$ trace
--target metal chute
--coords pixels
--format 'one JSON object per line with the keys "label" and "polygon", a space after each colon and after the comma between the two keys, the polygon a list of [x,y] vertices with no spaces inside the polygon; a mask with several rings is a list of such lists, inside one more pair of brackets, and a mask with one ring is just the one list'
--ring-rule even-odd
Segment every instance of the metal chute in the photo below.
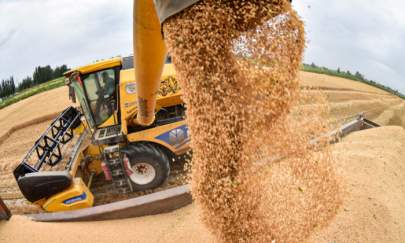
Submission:
{"label": "metal chute", "polygon": [[160,79],[163,68],[166,55],[166,48],[161,33],[160,22],[157,15],[153,1],[154,0],[134,0],[134,17],[133,30],[134,56],[135,78],[137,84],[138,106],[137,123],[143,126],[147,126],[153,123],[155,119],[155,115],[156,97],[160,82]]}

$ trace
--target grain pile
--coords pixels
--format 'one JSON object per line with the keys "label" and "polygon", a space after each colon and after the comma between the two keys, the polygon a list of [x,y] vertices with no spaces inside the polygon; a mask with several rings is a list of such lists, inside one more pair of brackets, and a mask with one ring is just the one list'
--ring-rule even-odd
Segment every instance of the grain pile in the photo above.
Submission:
{"label": "grain pile", "polygon": [[[204,223],[221,242],[299,242],[306,238],[315,226],[323,226],[336,212],[340,203],[338,185],[331,168],[331,157],[325,141],[310,144],[311,139],[328,129],[321,114],[325,109],[302,108],[289,115],[292,106],[296,104],[299,97],[297,75],[305,42],[303,26],[288,1],[235,1],[223,1],[205,0],[170,19],[162,26],[170,53],[171,53],[187,106],[187,120],[192,138],[193,157],[192,176],[192,191]],[[268,180],[264,180],[269,165],[272,173]]]}

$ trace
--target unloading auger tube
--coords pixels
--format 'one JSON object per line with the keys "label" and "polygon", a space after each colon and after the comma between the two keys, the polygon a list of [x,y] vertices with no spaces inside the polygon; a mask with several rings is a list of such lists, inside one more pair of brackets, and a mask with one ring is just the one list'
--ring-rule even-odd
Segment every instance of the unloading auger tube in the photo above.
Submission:
{"label": "unloading auger tube", "polygon": [[166,55],[166,48],[163,39],[161,28],[161,24],[169,17],[181,11],[200,0],[174,0],[170,1],[166,0],[134,0],[133,29],[133,44],[134,52],[135,80],[137,83],[137,104],[138,110],[137,119],[137,123],[142,126],[148,126],[154,122],[155,118],[156,95],[159,87],[161,75]]}
{"label": "unloading auger tube", "polygon": [[135,80],[137,84],[137,114],[136,123],[142,126],[149,126],[154,122],[155,118],[156,95],[159,87],[161,74],[167,50],[163,39],[162,26],[163,22],[170,17],[184,10],[199,1],[195,0],[134,0],[133,29],[133,42],[134,54]]}
{"label": "unloading auger tube", "polygon": [[194,4],[201,0],[134,0],[133,27],[133,40],[135,75],[135,80],[137,83],[137,102],[138,112],[136,122],[142,126],[149,126],[154,122],[155,118],[156,96],[159,87],[161,75],[167,51],[164,42],[161,26],[166,19],[184,10]]}

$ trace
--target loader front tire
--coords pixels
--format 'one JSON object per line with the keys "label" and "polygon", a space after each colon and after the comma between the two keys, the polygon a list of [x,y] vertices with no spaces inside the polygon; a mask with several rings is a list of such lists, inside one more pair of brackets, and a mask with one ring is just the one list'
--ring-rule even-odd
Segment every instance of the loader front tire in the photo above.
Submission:
{"label": "loader front tire", "polygon": [[126,168],[127,174],[132,184],[133,189],[137,191],[152,189],[156,188],[162,185],[167,179],[169,175],[170,171],[170,166],[168,156],[160,149],[156,146],[152,144],[148,143],[139,143],[135,144],[130,144],[127,148],[124,153],[123,161]]}

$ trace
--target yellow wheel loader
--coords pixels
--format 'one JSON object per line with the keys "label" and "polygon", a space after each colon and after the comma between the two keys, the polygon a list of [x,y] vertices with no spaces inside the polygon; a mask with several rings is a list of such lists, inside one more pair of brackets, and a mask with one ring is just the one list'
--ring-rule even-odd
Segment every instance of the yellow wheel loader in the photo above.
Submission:
{"label": "yellow wheel loader", "polygon": [[[174,76],[174,70],[169,58],[166,58],[166,50],[162,37],[159,16],[162,20],[197,1],[188,1],[190,4],[179,3],[176,10],[174,5],[157,3],[156,9],[152,0],[144,1],[134,0],[134,57],[114,58],[89,65],[73,69],[64,74],[71,100],[80,103],[80,108],[69,107],[58,116],[41,136],[14,171],[15,178],[22,193],[28,201],[38,204],[46,211],[50,212],[71,210],[89,207],[94,205],[94,197],[90,189],[93,176],[104,173],[105,179],[112,182],[116,192],[122,193],[157,188],[166,181],[170,173],[170,160],[185,153],[189,150],[189,139],[188,130],[184,120],[185,107],[181,99],[181,92]],[[66,159],[62,147],[76,139],[71,155]],[[61,164],[65,166],[54,171],[44,171],[44,167],[58,168]]]}
{"label": "yellow wheel loader", "polygon": [[[166,181],[170,172],[170,161],[177,156],[184,154],[189,148],[189,138],[187,128],[184,119],[184,105],[180,98],[181,94],[174,76],[174,72],[169,58],[163,70],[162,84],[157,96],[155,117],[150,125],[139,125],[136,120],[138,111],[135,101],[137,97],[137,84],[134,79],[133,57],[114,58],[71,70],[65,74],[66,83],[69,87],[70,98],[80,104],[80,109],[69,107],[58,117],[52,122],[50,126],[38,140],[19,166],[15,169],[14,174],[22,193],[29,201],[39,204],[47,211],[61,211],[93,206],[94,197],[89,189],[92,179],[85,181],[77,173],[79,168],[88,175],[96,175],[104,173],[106,180],[113,182],[116,192],[125,193],[156,188]],[[40,171],[44,165],[55,166],[63,160],[62,147],[76,137],[78,137],[75,145],[63,171]]]}

